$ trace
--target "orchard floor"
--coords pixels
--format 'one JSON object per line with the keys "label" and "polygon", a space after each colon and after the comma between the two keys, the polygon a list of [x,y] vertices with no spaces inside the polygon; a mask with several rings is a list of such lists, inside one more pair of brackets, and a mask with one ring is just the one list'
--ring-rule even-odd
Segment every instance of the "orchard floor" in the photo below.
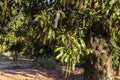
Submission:
{"label": "orchard floor", "polygon": [[41,67],[38,67],[33,61],[29,59],[24,59],[16,61],[18,62],[13,62],[13,60],[7,58],[7,57],[0,54],[0,80],[83,80],[83,76],[84,70],[83,68],[75,68],[77,69],[73,72],[71,74],[68,78],[64,78],[64,76],[61,72],[60,70],[52,69],[45,69]]}
{"label": "orchard floor", "polygon": [[2,69],[0,72],[0,80],[83,80],[82,76],[78,75],[79,74],[74,74],[67,78],[64,78],[59,75],[60,74],[54,71],[45,70],[41,69],[43,70],[31,69],[17,69],[13,70],[9,69]]}
{"label": "orchard floor", "polygon": [[[70,76],[67,78],[65,78],[65,75],[61,73],[61,72],[60,68],[56,69],[46,69],[39,66],[34,62],[31,59],[21,58],[17,61],[15,62],[11,59],[10,59],[4,55],[0,53],[0,80],[83,80],[84,68],[79,67],[78,69],[78,67],[74,70],[76,71],[71,72]],[[115,76],[115,80],[120,80],[120,77],[119,76]]]}

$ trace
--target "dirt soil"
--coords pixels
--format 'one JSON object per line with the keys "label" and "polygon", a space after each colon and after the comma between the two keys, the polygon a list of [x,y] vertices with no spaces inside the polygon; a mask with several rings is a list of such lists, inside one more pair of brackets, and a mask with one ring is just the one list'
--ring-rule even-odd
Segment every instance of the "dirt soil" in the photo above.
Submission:
{"label": "dirt soil", "polygon": [[58,70],[54,69],[50,70],[39,67],[31,60],[30,59],[26,59],[20,60],[16,62],[13,62],[13,60],[9,59],[6,57],[2,55],[0,55],[0,80],[83,80],[83,76],[84,70],[83,68],[75,68],[77,69],[70,74],[72,75],[67,78],[64,78],[63,74],[60,74],[62,73]]}

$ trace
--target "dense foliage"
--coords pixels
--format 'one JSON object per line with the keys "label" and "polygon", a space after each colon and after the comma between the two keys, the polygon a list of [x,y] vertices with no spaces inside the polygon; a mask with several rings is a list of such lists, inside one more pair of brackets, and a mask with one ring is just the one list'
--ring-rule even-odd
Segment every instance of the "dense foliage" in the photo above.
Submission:
{"label": "dense foliage", "polygon": [[[46,56],[51,55],[56,56],[56,59],[60,60],[63,65],[67,65],[67,69],[64,70],[72,70],[70,69],[76,65],[74,64],[80,62],[80,58],[90,53],[92,51],[85,45],[87,45],[86,41],[87,41],[85,37],[90,35],[86,35],[87,31],[96,19],[97,20],[104,19],[108,19],[112,27],[111,32],[110,38],[113,48],[113,60],[117,65],[120,64],[119,60],[120,60],[120,30],[120,1],[118,0],[1,0],[0,3],[0,50],[1,52],[8,51],[17,51],[20,53],[28,55],[42,56]],[[20,42],[20,45],[16,45],[19,44]]]}

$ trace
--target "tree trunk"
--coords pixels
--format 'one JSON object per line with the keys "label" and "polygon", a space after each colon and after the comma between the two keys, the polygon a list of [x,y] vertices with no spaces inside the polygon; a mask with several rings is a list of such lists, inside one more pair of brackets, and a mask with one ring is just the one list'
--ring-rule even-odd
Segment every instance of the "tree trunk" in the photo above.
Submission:
{"label": "tree trunk", "polygon": [[91,39],[92,47],[91,45],[93,53],[87,56],[86,60],[85,75],[85,80],[114,80],[113,77],[112,61],[112,59],[110,55],[110,47],[108,41],[104,40],[106,39],[102,37],[93,37],[92,41]]}
{"label": "tree trunk", "polygon": [[116,70],[118,70],[116,72],[116,76],[119,76],[120,78],[120,65],[119,65]]}
{"label": "tree trunk", "polygon": [[13,61],[17,61],[18,59],[18,52],[17,51],[13,51],[12,53]]}
{"label": "tree trunk", "polygon": [[[87,36],[89,35],[89,38],[87,38],[87,42],[85,42],[89,45],[87,45],[92,51],[92,53],[88,55],[87,56],[85,60],[86,61],[85,68],[84,80],[114,80],[113,74],[114,76],[114,74],[112,66],[112,61],[111,52],[112,48],[111,47],[109,35],[110,35],[109,30],[110,25],[106,24],[108,25],[103,25],[105,24],[107,23],[105,23],[100,21],[96,23],[96,21],[94,25],[93,23],[93,28],[92,26],[90,31],[92,31],[88,33]],[[106,30],[108,31],[105,31]]]}

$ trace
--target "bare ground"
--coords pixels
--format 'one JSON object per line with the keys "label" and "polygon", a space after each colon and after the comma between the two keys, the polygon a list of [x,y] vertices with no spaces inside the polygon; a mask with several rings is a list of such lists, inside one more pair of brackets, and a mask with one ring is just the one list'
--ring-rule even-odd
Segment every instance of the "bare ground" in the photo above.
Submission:
{"label": "bare ground", "polygon": [[[30,59],[21,59],[15,62],[11,59],[9,59],[9,58],[5,56],[0,54],[0,80],[83,80],[84,69],[79,67],[80,68],[76,68],[75,71],[71,72],[70,76],[67,78],[64,77],[64,73],[63,75],[59,69],[54,69],[48,70],[50,69],[45,69],[36,65],[35,62],[34,62]],[[119,76],[115,76],[115,80],[120,80],[120,77]]]}
{"label": "bare ground", "polygon": [[9,69],[3,69],[1,70],[0,71],[0,80],[83,80],[81,75],[77,74],[73,74],[69,77],[68,78],[64,78],[59,75],[60,74],[54,71],[45,70],[31,69],[17,69],[13,70]]}
{"label": "bare ground", "polygon": [[38,67],[33,61],[29,59],[25,59],[17,61],[18,62],[13,62],[13,60],[9,59],[6,57],[2,55],[0,55],[0,80],[83,80],[83,76],[84,70],[83,68],[75,68],[77,69],[73,72],[71,72],[71,74],[68,78],[64,78],[64,76],[65,75],[61,74],[60,70],[53,69],[51,70],[45,69],[41,67]]}

